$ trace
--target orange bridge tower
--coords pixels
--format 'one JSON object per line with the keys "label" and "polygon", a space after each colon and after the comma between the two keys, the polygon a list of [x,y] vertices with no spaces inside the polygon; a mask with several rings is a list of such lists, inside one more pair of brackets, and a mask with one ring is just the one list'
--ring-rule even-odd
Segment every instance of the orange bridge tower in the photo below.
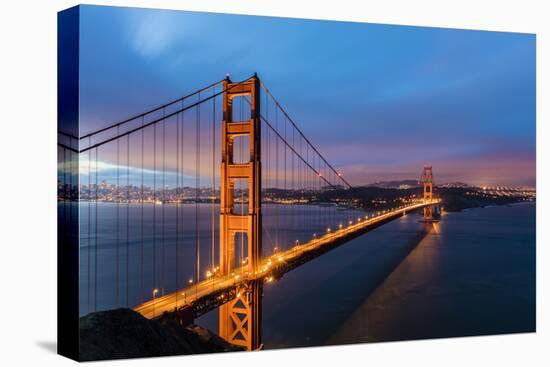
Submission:
{"label": "orange bridge tower", "polygon": [[[223,96],[222,145],[220,189],[220,273],[225,276],[235,271],[236,258],[235,254],[236,236],[238,235],[246,245],[247,262],[237,264],[246,267],[245,271],[253,274],[258,270],[261,256],[261,230],[262,226],[261,201],[261,156],[260,143],[261,139],[260,102],[260,83],[257,75],[241,83],[234,83],[227,77],[223,84],[224,91]],[[263,282],[253,281],[236,290],[236,297],[231,301],[221,306],[219,312],[219,335],[232,344],[243,346],[252,351],[261,347],[261,302]],[[249,119],[245,121],[234,121],[233,110],[234,99],[238,97],[247,98],[250,103]],[[248,204],[242,212],[237,211],[235,205],[235,183],[240,180],[248,187]],[[244,143],[248,142],[250,157],[247,162],[237,162],[234,158],[234,141],[241,138]]]}
{"label": "orange bridge tower", "polygon": [[[424,202],[428,202],[432,201],[433,197],[433,177],[432,166],[425,165],[423,169],[422,177],[423,185],[423,194]],[[429,221],[433,220],[434,209],[432,205],[424,207],[423,212],[424,221]]]}

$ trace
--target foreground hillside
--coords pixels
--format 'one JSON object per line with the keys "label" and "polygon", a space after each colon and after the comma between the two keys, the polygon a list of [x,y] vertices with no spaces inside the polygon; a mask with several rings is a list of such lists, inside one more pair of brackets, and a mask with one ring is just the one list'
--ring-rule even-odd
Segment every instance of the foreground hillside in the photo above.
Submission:
{"label": "foreground hillside", "polygon": [[210,331],[195,325],[182,327],[173,320],[149,320],[129,309],[118,309],[110,311],[96,312],[80,318],[80,360],[85,361],[108,359],[133,358],[219,352],[236,351],[241,349],[228,343]]}

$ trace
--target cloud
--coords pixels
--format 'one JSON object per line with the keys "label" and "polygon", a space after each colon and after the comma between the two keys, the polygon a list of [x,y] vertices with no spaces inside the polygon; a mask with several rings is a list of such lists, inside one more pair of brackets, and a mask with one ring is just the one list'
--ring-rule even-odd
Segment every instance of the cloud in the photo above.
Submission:
{"label": "cloud", "polygon": [[186,22],[178,22],[173,13],[159,10],[149,10],[145,12],[139,12],[129,19],[126,30],[131,42],[132,47],[141,55],[145,57],[152,58],[161,56],[171,48],[185,31],[192,29],[185,26]]}

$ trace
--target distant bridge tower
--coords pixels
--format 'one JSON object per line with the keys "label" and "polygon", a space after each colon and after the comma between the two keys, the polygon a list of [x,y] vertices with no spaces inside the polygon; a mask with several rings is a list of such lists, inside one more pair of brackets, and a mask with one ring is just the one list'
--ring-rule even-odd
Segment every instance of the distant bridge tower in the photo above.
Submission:
{"label": "distant bridge tower", "polygon": [[[247,271],[253,273],[258,270],[261,253],[261,180],[260,143],[261,139],[260,102],[260,85],[257,75],[242,83],[233,83],[228,76],[223,83],[224,92],[223,97],[222,143],[220,202],[220,275],[227,275],[235,270],[235,255],[236,235],[246,236]],[[250,350],[258,349],[261,344],[261,298],[263,282],[257,281],[248,284],[248,286],[237,290],[235,299],[221,306],[219,313],[219,335],[232,344],[243,346]],[[246,181],[248,189],[248,206],[246,213],[235,213],[235,184],[237,180]],[[246,121],[233,121],[233,100],[237,97],[250,98],[250,118]],[[250,158],[248,162],[234,162],[234,139],[248,140]]]}
{"label": "distant bridge tower", "polygon": [[[424,165],[422,176],[423,186],[424,200],[425,202],[432,201],[433,197],[433,177],[432,166]],[[429,221],[433,220],[434,209],[432,205],[424,207],[424,220]]]}

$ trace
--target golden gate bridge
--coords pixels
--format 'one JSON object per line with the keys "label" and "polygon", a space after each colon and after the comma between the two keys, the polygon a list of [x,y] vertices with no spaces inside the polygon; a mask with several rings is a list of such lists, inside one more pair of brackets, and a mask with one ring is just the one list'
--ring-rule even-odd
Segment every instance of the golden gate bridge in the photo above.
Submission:
{"label": "golden gate bridge", "polygon": [[[80,247],[81,309],[83,313],[128,306],[147,318],[172,317],[185,324],[210,311],[219,309],[219,334],[228,342],[254,350],[261,347],[261,310],[263,285],[281,277],[287,272],[354,238],[410,212],[422,209],[424,221],[433,221],[434,209],[441,201],[433,196],[432,166],[425,166],[422,174],[423,196],[387,210],[367,212],[361,208],[361,195],[319,152],[255,73],[244,81],[234,82],[228,77],[182,97],[131,118],[77,137],[62,132],[58,132],[58,147],[64,184],[59,196],[66,201],[78,201]],[[102,211],[105,202],[112,206],[110,214]]]}

